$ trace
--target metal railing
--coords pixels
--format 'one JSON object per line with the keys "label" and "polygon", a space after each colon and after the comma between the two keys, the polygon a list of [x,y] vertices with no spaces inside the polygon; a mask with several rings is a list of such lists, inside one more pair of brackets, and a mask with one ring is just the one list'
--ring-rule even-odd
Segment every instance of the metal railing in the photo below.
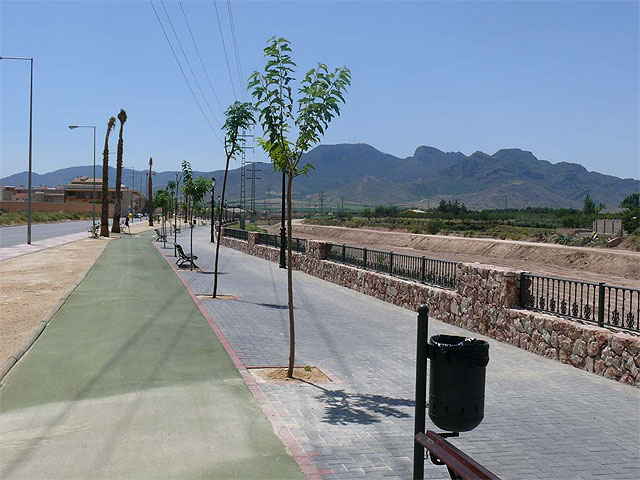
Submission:
{"label": "metal railing", "polygon": [[525,273],[521,275],[520,304],[524,308],[540,311],[596,323],[600,326],[611,326],[634,331],[640,331],[640,290],[632,288],[601,283],[585,282]]}
{"label": "metal railing", "polygon": [[248,231],[244,230],[227,228],[225,227],[223,231],[223,236],[247,241],[248,239]]}
{"label": "metal railing", "polygon": [[[258,244],[280,248],[281,243],[280,240],[280,235],[264,233],[259,233],[257,237],[256,242]],[[292,250],[302,253],[306,253],[306,239],[302,239],[297,237],[292,237]]]}
{"label": "metal railing", "polygon": [[344,245],[327,244],[326,254],[327,259],[379,272],[397,276],[445,288],[452,289],[456,286],[456,278],[457,263],[449,261],[369,249]]}

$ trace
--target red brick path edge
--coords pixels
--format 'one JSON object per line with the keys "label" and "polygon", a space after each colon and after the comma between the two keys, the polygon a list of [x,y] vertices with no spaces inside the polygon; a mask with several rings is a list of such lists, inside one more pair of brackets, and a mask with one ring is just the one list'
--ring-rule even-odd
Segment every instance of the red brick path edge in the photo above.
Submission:
{"label": "red brick path edge", "polygon": [[274,430],[283,442],[291,455],[300,467],[308,480],[322,480],[322,475],[333,474],[333,470],[319,470],[311,463],[311,457],[319,454],[315,452],[306,452],[302,449],[289,429],[265,394],[227,340],[218,326],[214,318],[209,314],[200,300],[185,280],[179,275],[178,270],[168,256],[164,255],[161,249],[156,243],[152,243],[180,280],[196,305],[209,324],[253,395],[256,399],[263,412],[272,424]]}

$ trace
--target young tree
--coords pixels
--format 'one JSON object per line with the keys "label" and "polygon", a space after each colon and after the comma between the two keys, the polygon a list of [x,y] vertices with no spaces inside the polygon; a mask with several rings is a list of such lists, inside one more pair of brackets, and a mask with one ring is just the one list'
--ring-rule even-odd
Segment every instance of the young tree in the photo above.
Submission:
{"label": "young tree", "polygon": [[119,136],[117,148],[116,180],[116,194],[114,208],[114,215],[111,233],[120,233],[120,223],[122,199],[121,184],[122,180],[123,158],[123,128],[127,118],[126,110],[121,109],[118,115],[118,120],[120,121]]}
{"label": "young tree", "polygon": [[109,169],[108,171],[109,141],[110,134],[115,125],[116,121],[115,117],[110,117],[108,121],[105,139],[103,154],[102,190],[101,207],[101,229],[100,236],[109,237],[109,229],[108,222],[109,216],[108,207],[109,203],[108,198],[108,177]]}
{"label": "young tree", "polygon": [[287,377],[292,378],[295,358],[295,328],[292,281],[292,251],[291,247],[292,231],[292,183],[294,178],[302,174],[306,175],[313,168],[311,164],[300,165],[302,155],[319,142],[330,122],[335,116],[340,114],[339,104],[345,102],[344,94],[351,81],[349,68],[343,67],[329,71],[327,65],[320,63],[305,74],[297,91],[298,97],[295,106],[292,85],[295,64],[288,53],[292,51],[287,39],[272,37],[263,51],[268,60],[263,72],[256,71],[251,74],[249,84],[259,112],[259,119],[265,134],[264,138],[258,139],[259,143],[269,156],[274,164],[274,168],[285,173],[287,177],[287,270],[290,345]]}
{"label": "young tree", "polygon": [[[220,205],[224,205],[229,164],[231,158],[235,156],[240,150],[245,139],[241,134],[241,131],[249,128],[255,124],[254,113],[254,106],[250,103],[245,103],[236,101],[225,111],[226,119],[222,128],[225,132],[225,137],[224,144],[226,160]],[[216,252],[214,270],[214,281],[212,297],[216,299],[218,280],[218,262],[219,258],[220,242],[218,241],[216,245]],[[222,213],[223,209],[221,207],[219,219],[219,227],[218,231],[222,233]]]}
{"label": "young tree", "polygon": [[[162,213],[162,228],[164,234],[167,213],[170,207],[171,201],[168,192],[164,190],[159,190],[155,195],[153,200],[154,208],[160,208]],[[166,248],[166,235],[164,235],[164,243],[163,248]]]}
{"label": "young tree", "polygon": [[[192,246],[194,221],[193,217],[195,211],[211,187],[211,180],[204,177],[193,177],[192,167],[189,162],[183,160],[182,167],[184,185],[183,189],[190,205],[189,212],[190,210],[190,254],[193,255]],[[191,271],[193,268],[193,263],[191,263]]]}

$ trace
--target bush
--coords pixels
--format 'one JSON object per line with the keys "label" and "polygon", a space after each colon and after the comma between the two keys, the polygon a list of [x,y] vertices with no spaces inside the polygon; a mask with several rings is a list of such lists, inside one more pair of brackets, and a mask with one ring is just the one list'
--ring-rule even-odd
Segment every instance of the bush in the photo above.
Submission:
{"label": "bush", "polygon": [[624,231],[630,234],[636,231],[640,226],[640,207],[635,207],[637,208],[627,210],[623,213],[622,218],[622,227]]}
{"label": "bush", "polygon": [[441,223],[443,222],[438,219],[432,219],[434,220],[429,220],[426,224],[426,230],[428,234],[434,235],[441,231],[443,224]]}

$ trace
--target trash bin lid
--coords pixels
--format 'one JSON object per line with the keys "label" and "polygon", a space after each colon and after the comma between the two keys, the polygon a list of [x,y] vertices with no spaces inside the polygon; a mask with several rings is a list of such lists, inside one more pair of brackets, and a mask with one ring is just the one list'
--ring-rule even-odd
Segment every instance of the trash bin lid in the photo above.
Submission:
{"label": "trash bin lid", "polygon": [[450,355],[459,360],[463,360],[469,367],[483,367],[487,365],[489,360],[489,343],[483,340],[473,338],[448,335],[435,335],[430,338],[429,343],[443,352],[446,356]]}

